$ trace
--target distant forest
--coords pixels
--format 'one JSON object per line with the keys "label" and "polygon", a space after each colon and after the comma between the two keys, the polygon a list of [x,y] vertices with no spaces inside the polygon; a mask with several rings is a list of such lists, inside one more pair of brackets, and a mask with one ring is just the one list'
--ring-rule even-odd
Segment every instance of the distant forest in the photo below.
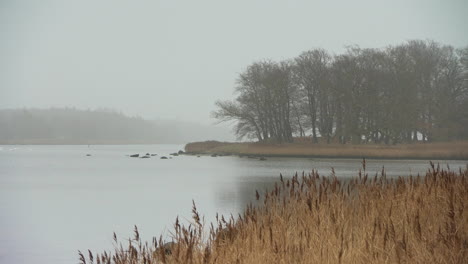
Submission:
{"label": "distant forest", "polygon": [[203,140],[207,138],[218,139],[225,137],[227,133],[220,129],[216,130],[210,127],[196,124],[172,121],[164,121],[160,120],[154,121],[146,120],[139,117],[129,117],[111,110],[80,110],[73,108],[52,108],[50,109],[8,109],[0,110],[0,144],[139,144],[162,143],[186,143],[190,141]]}
{"label": "distant forest", "polygon": [[260,141],[291,142],[294,136],[309,137],[312,142],[359,143],[384,143],[388,144],[407,143],[418,141],[440,141],[468,139],[468,47],[459,49],[432,41],[413,40],[402,44],[381,49],[349,47],[344,54],[333,55],[323,49],[315,49],[304,52],[297,57],[286,61],[276,62],[269,60],[258,61],[250,65],[238,76],[235,100],[216,102],[217,110],[213,112],[213,116],[221,121],[234,121],[236,135],[240,138],[246,137]]}

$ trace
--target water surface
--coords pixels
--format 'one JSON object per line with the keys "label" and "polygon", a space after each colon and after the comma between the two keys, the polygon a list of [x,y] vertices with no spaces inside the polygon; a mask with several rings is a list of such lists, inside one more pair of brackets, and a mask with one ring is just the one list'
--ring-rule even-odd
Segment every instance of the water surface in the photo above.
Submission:
{"label": "water surface", "polygon": [[[287,178],[296,172],[309,171],[316,168],[321,174],[330,175],[332,166],[338,177],[351,177],[356,175],[361,165],[361,160],[346,159],[269,158],[265,161],[236,157],[180,156],[165,160],[158,157],[182,150],[183,145],[79,146],[0,146],[0,263],[46,263],[50,264],[77,263],[77,250],[109,250],[112,246],[112,235],[114,231],[122,238],[130,236],[134,225],[138,226],[145,241],[161,234],[168,236],[176,216],[190,220],[192,200],[196,202],[198,208],[208,222],[213,220],[216,212],[235,215],[242,210],[245,204],[254,199],[255,189],[265,189],[278,179],[281,172]],[[416,160],[367,160],[367,171],[371,174],[379,173],[384,165],[388,176],[405,175],[423,173],[429,168],[429,162]],[[467,161],[440,161],[444,167],[448,164],[452,168],[466,167]],[[148,152],[159,155],[148,159],[131,158],[126,155],[137,153],[144,154]]]}

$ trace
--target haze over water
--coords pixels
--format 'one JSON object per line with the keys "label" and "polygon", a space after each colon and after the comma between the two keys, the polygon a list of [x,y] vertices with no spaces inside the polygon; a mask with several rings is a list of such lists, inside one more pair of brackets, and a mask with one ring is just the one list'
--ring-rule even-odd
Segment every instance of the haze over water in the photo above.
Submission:
{"label": "haze over water", "polygon": [[[134,225],[138,226],[144,240],[151,241],[152,237],[162,235],[169,239],[172,226],[176,217],[189,220],[191,216],[192,199],[207,222],[213,221],[216,213],[236,216],[255,196],[255,189],[263,190],[279,179],[280,172],[285,177],[291,177],[294,173],[316,169],[323,175],[330,175],[333,166],[338,177],[351,177],[357,175],[361,160],[343,159],[314,159],[270,158],[265,161],[238,157],[180,156],[161,161],[160,157],[182,149],[183,145],[76,146],[0,146],[0,229],[0,263],[77,263],[77,250],[110,250],[112,246],[112,234],[114,230],[120,239],[131,236]],[[416,174],[425,172],[429,167],[428,161],[404,160],[367,160],[367,170],[371,176],[381,171],[381,166],[385,166],[388,176]],[[467,166],[467,161],[442,161],[441,165],[449,164],[452,169]],[[148,159],[131,158],[126,155],[137,153],[144,154],[148,152],[159,155]]]}

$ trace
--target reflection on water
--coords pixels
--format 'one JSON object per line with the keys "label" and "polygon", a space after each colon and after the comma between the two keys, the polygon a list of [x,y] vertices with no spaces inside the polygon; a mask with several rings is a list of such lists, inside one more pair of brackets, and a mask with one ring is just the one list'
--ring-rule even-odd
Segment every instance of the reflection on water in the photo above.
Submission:
{"label": "reflection on water", "polygon": [[[360,160],[270,158],[265,161],[235,157],[209,157],[181,156],[166,160],[158,158],[183,149],[182,145],[137,145],[128,146],[0,146],[0,263],[77,263],[77,250],[109,250],[112,244],[112,232],[116,232],[121,238],[130,236],[135,224],[139,227],[143,239],[150,240],[152,236],[162,234],[169,235],[176,216],[190,221],[192,198],[207,222],[214,220],[216,212],[226,215],[236,215],[243,210],[244,206],[255,199],[255,191],[269,189],[279,178],[280,172],[287,179],[297,172],[316,170],[322,175],[330,175],[332,166],[339,178],[356,176],[361,164]],[[424,173],[429,167],[429,161],[367,160],[367,170],[371,176],[385,167],[388,176]],[[156,153],[159,155],[147,159],[131,158],[126,155],[134,154]],[[466,166],[466,161],[443,161],[444,165],[448,163],[453,168]]]}
{"label": "reflection on water", "polygon": [[[317,170],[320,176],[331,176],[334,169],[337,178],[347,179],[353,177],[357,177],[360,170],[362,170],[362,160],[358,159],[322,159],[300,158],[270,158],[266,161],[260,161],[256,159],[240,158],[236,157],[231,159],[231,163],[229,165],[237,168],[237,172],[233,179],[235,188],[229,184],[221,185],[216,192],[216,203],[218,208],[229,208],[228,214],[233,213],[235,217],[238,213],[243,211],[249,203],[255,203],[255,192],[263,193],[267,190],[271,190],[274,186],[275,182],[279,182],[281,174],[285,180],[290,179],[295,173],[308,175],[313,170]],[[362,171],[373,177],[377,174],[381,175],[384,169],[387,178],[423,174],[430,168],[430,162],[422,160],[378,160],[368,159],[366,162],[366,170]],[[444,161],[432,161],[444,168],[448,167],[455,169],[468,166],[468,161],[459,161],[448,160]]]}
{"label": "reflection on water", "polygon": [[226,186],[221,186],[216,192],[216,197],[217,207],[231,209],[226,213],[236,215],[237,213],[241,213],[246,207],[249,203],[256,204],[255,192],[258,191],[261,193],[274,187],[274,183],[280,178],[278,177],[258,177],[258,179],[246,181],[244,180],[240,180],[234,183],[235,188],[230,188]]}

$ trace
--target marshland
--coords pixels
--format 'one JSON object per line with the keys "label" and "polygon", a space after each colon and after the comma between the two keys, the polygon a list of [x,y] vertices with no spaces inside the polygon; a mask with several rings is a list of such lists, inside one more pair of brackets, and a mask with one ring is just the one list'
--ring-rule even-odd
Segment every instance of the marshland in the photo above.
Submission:
{"label": "marshland", "polygon": [[214,223],[206,223],[193,202],[192,221],[183,225],[177,217],[171,232],[172,238],[170,243],[165,243],[162,237],[156,238],[149,242],[142,241],[137,226],[132,237],[119,240],[114,232],[114,250],[101,252],[79,252],[80,263],[125,263],[367,263],[466,263],[468,259],[468,167],[454,171],[432,164],[425,174],[407,177],[387,177],[385,169],[370,176],[366,169],[366,161],[362,160],[362,166],[357,175],[344,181],[337,178],[334,171],[326,178],[315,171],[295,175],[290,178],[280,177],[271,189],[264,192],[256,192],[256,204],[251,203],[236,216],[216,216]]}

